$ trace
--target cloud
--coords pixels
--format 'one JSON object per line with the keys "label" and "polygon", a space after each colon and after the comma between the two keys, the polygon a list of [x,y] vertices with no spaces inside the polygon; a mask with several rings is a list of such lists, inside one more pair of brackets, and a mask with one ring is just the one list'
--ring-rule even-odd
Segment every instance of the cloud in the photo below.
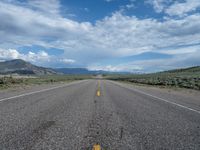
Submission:
{"label": "cloud", "polygon": [[5,49],[0,49],[0,59],[17,59],[21,56],[19,52],[17,50],[13,49],[3,50]]}
{"label": "cloud", "polygon": [[181,20],[168,19],[168,20],[161,22],[155,19],[150,18],[148,19],[139,19],[136,17],[131,17],[125,16],[119,13],[117,13],[110,17],[107,17],[103,20],[96,23],[95,29],[95,33],[99,39],[92,38],[98,41],[93,43],[100,43],[101,49],[107,48],[113,55],[118,56],[122,56],[135,55],[141,53],[163,48],[168,47],[175,47],[179,45],[185,45],[190,44],[199,43],[200,31],[198,25],[200,25],[200,15],[198,14],[189,16]]}
{"label": "cloud", "polygon": [[60,62],[62,62],[66,64],[72,64],[76,62],[76,61],[72,59],[68,59],[64,58],[66,59],[61,59]]}
{"label": "cloud", "polygon": [[37,11],[41,11],[44,13],[42,14],[46,14],[50,15],[49,14],[58,16],[60,13],[60,11],[61,5],[59,0],[41,0],[43,1],[39,0],[28,0],[27,6],[30,8],[31,8]]}
{"label": "cloud", "polygon": [[178,0],[160,0],[147,0],[146,3],[152,5],[155,11],[155,12],[159,13],[163,12],[169,15],[170,16],[176,16],[180,17],[187,16],[189,12],[190,14],[191,12],[195,13],[195,12],[199,7],[200,9],[200,1],[198,0],[182,0],[184,1]]}
{"label": "cloud", "polygon": [[164,0],[148,0],[144,2],[147,4],[148,4],[152,5],[155,11],[155,12],[159,13],[163,12],[166,8],[171,2],[173,0],[166,0],[168,1]]}
{"label": "cloud", "polygon": [[21,55],[25,57],[20,57],[18,58],[23,59],[25,58],[25,60],[29,61],[37,63],[35,62],[39,61],[48,62],[51,60],[52,56],[50,56],[47,52],[43,51],[38,51],[40,52],[36,53],[29,51],[30,52],[26,55],[23,54]]}
{"label": "cloud", "polygon": [[95,53],[105,57],[105,53],[111,56],[132,55],[156,49],[179,44],[189,44],[198,42],[199,35],[200,17],[198,13],[179,20],[169,19],[162,22],[152,18],[144,19],[139,19],[134,16],[129,17],[117,12],[110,16],[98,21],[93,25],[88,22],[83,22],[79,23],[75,21],[61,17],[53,18],[51,15],[46,17],[43,13],[19,6],[3,3],[0,12],[0,18],[2,21],[0,27],[0,35],[1,41],[0,46],[5,48],[5,43],[7,43],[7,48],[21,46],[39,45],[48,48],[52,47],[64,49],[68,53],[80,53],[85,52],[92,55]]}
{"label": "cloud", "polygon": [[31,62],[44,61],[50,61],[51,57],[47,52],[43,51],[39,51],[38,53],[33,53],[35,52],[30,51],[26,54],[21,53],[19,52],[15,49],[0,49],[0,59],[23,59]]}
{"label": "cloud", "polygon": [[134,8],[136,6],[132,3],[128,4],[127,3],[126,8],[129,9]]}
{"label": "cloud", "polygon": [[71,38],[75,38],[85,33],[90,25],[90,23],[80,23],[64,18],[61,16],[52,16],[52,14],[44,14],[43,11],[31,9],[27,6],[25,5],[26,7],[20,5],[20,6],[9,3],[6,3],[0,2],[0,15],[1,23],[0,27],[1,33],[0,31],[1,41],[3,43],[10,43],[8,44],[12,46],[19,45],[32,45],[32,43],[46,47],[52,47],[53,45],[48,43],[50,42],[48,41],[56,41],[56,39],[58,39],[64,41],[71,40]]}
{"label": "cloud", "polygon": [[121,64],[117,65],[113,66],[115,65],[108,65],[104,66],[100,65],[88,66],[87,68],[90,70],[97,70],[95,71],[101,70],[113,72],[127,72],[125,71],[132,72],[138,72],[142,71],[142,68],[140,66],[132,65],[130,68],[130,66],[126,64],[127,65]]}
{"label": "cloud", "polygon": [[[145,61],[141,61],[133,62],[126,65],[129,66],[134,65],[139,66],[143,68],[142,72],[150,72],[161,71],[173,69],[180,68],[188,67],[193,66],[197,66],[195,65],[200,64],[200,52],[198,51],[194,53],[189,53],[186,55],[184,54],[174,55],[174,57],[165,59],[149,60]],[[152,67],[153,66],[155,67]]]}
{"label": "cloud", "polygon": [[117,72],[122,71],[127,71],[137,73],[135,72],[142,73],[148,73],[152,72],[168,70],[172,69],[188,67],[193,66],[197,66],[195,65],[200,64],[200,47],[198,46],[189,46],[186,48],[177,48],[176,50],[172,49],[170,49],[164,50],[159,53],[164,54],[169,54],[173,57],[162,58],[158,59],[138,60],[133,61],[126,63],[122,63],[114,65],[98,65],[95,64],[87,67],[90,69],[98,70],[115,71]]}
{"label": "cloud", "polygon": [[89,12],[90,10],[86,7],[85,6],[84,11]]}
{"label": "cloud", "polygon": [[[52,61],[54,57],[43,51],[39,53],[31,52],[27,54],[22,54],[17,51],[18,47],[37,45],[45,48],[46,49],[51,48],[62,49],[65,53],[56,60],[57,62],[83,64],[86,66],[92,66],[97,62],[112,58],[117,58],[136,55],[146,52],[158,52],[163,53],[163,49],[176,49],[175,51],[170,50],[166,53],[181,55],[183,50],[175,48],[178,47],[186,47],[189,45],[198,45],[200,42],[200,13],[195,13],[179,18],[169,17],[161,21],[155,18],[149,18],[141,19],[135,16],[127,16],[119,12],[116,12],[111,15],[104,18],[93,23],[87,22],[80,22],[63,17],[60,12],[61,7],[58,0],[51,0],[41,1],[37,0],[20,3],[4,1],[0,1],[0,18],[1,22],[0,27],[0,37],[1,59],[14,58],[22,58],[22,56],[28,60],[32,61],[37,60]],[[153,0],[152,3],[157,12],[165,11],[169,13],[173,6],[180,4],[178,3],[168,3],[163,0]],[[109,65],[105,65],[105,69],[118,70],[115,66],[114,68],[108,64]],[[182,11],[183,14],[187,13],[197,9],[187,9],[187,11]],[[122,68],[128,69],[128,67],[119,66]],[[138,64],[132,66],[138,67]],[[199,50],[194,52],[197,54]],[[197,5],[194,6],[198,9]]]}
{"label": "cloud", "polygon": [[26,54],[21,53],[15,49],[0,49],[0,60],[4,60],[17,59],[22,59],[29,62],[39,65],[51,63],[52,65],[52,61],[54,63],[61,63],[59,62],[66,64],[71,64],[75,63],[75,60],[71,59],[64,58],[58,57],[56,57],[52,55],[50,55],[46,52],[42,50],[36,53],[31,51],[30,51]]}
{"label": "cloud", "polygon": [[104,0],[107,2],[111,2],[116,0]]}
{"label": "cloud", "polygon": [[175,55],[181,55],[179,54],[184,55],[190,55],[192,53],[194,54],[199,52],[197,51],[200,51],[200,45],[193,45],[191,46],[192,45],[184,47],[172,48],[171,49],[169,48],[158,52],[162,54]]}
{"label": "cloud", "polygon": [[184,2],[176,2],[168,8],[167,8],[165,12],[171,16],[184,16],[191,12],[193,12],[197,10],[200,6],[200,1],[198,0],[187,0]]}

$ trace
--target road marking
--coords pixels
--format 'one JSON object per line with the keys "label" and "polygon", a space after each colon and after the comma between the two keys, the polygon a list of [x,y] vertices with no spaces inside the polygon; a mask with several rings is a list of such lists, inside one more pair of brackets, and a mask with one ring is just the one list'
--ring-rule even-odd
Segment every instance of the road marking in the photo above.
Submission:
{"label": "road marking", "polygon": [[137,89],[134,89],[132,90],[142,94],[155,98],[165,102],[168,103],[175,105],[188,110],[195,112],[200,114],[200,111],[196,110],[186,106],[173,102],[170,101],[156,96],[146,93]]}
{"label": "road marking", "polygon": [[99,144],[96,144],[94,145],[92,150],[101,150],[101,148]]}
{"label": "road marking", "polygon": [[100,81],[98,79],[98,84],[96,96],[97,94],[98,98],[101,94],[100,90],[101,92],[100,87]]}
{"label": "road marking", "polygon": [[[179,107],[192,111],[197,113],[200,114],[200,111],[196,110],[186,106],[173,102],[170,101],[156,96],[149,94],[137,89],[128,88],[129,89],[130,89],[141,94],[143,94],[147,96],[153,97],[154,98],[165,102]],[[116,83],[113,83],[119,85],[120,85],[126,88],[128,87],[126,87],[120,84]]]}
{"label": "road marking", "polygon": [[97,90],[97,96],[99,97],[101,94],[100,90]]}
{"label": "road marking", "polygon": [[59,86],[58,86],[46,89],[41,90],[28,93],[23,94],[10,97],[6,98],[0,99],[0,102],[7,100],[13,99],[26,96],[34,94],[43,92],[48,91],[55,89],[61,88],[67,86],[72,84],[69,84],[65,85],[67,84]]}

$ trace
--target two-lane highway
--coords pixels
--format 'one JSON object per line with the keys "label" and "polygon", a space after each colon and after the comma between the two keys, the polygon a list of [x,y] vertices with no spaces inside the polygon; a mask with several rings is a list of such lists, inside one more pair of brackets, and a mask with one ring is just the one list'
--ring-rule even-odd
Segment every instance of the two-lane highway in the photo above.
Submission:
{"label": "two-lane highway", "polygon": [[200,149],[200,100],[196,99],[189,99],[187,97],[176,95],[172,99],[170,93],[163,93],[163,96],[143,90],[137,88],[137,87],[111,81],[103,80],[85,80],[63,85],[42,89],[10,96],[0,98],[0,149],[6,150],[21,149],[27,150],[34,149],[47,149],[80,150],[92,150],[93,144],[99,144],[103,150],[119,150],[168,149],[192,149],[196,150]]}

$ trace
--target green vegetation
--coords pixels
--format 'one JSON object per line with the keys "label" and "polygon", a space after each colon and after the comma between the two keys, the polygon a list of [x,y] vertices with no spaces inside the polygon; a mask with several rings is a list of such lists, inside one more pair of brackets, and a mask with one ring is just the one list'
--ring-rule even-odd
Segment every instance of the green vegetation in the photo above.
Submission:
{"label": "green vegetation", "polygon": [[105,77],[112,80],[120,81],[124,81],[133,83],[144,84],[160,86],[168,86],[184,88],[188,88],[193,89],[200,90],[200,67],[190,67],[192,68],[181,69],[168,71],[156,73],[148,74],[141,74],[123,75],[110,75]]}
{"label": "green vegetation", "polygon": [[71,82],[71,81],[87,79],[92,78],[92,76],[86,75],[48,75],[50,76],[45,76],[27,77],[18,77],[8,76],[0,77],[0,89],[3,89],[15,86],[27,85],[40,84],[48,84],[60,82]]}

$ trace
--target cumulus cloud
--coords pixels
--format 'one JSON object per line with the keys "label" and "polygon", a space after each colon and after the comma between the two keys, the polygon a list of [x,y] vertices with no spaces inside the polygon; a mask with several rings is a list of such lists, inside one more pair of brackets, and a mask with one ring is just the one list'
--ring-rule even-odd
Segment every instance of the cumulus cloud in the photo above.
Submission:
{"label": "cumulus cloud", "polygon": [[163,12],[169,15],[170,16],[177,16],[181,17],[186,16],[189,14],[187,13],[195,12],[200,6],[200,1],[198,0],[167,0],[147,0],[146,2],[147,4],[151,4],[156,12],[159,13]]}
{"label": "cumulus cloud", "polygon": [[75,60],[71,59],[64,58],[60,59],[59,57],[56,57],[52,55],[50,55],[46,52],[42,50],[36,53],[31,51],[30,51],[26,54],[21,53],[15,49],[0,49],[0,60],[4,60],[17,59],[22,59],[29,62],[40,65],[53,62],[56,63],[61,63],[59,62],[66,64],[71,64],[75,63]]}
{"label": "cumulus cloud", "polygon": [[34,9],[35,10],[37,10],[41,11],[45,14],[56,15],[56,16],[60,14],[60,11],[61,5],[59,0],[28,0],[27,6]]}
{"label": "cumulus cloud", "polygon": [[145,52],[157,48],[176,45],[185,43],[185,44],[197,42],[199,35],[198,33],[200,24],[200,15],[196,14],[179,20],[169,19],[162,22],[152,18],[144,19],[139,19],[134,16],[125,16],[118,12],[113,14],[111,17],[106,17],[102,20],[97,21],[93,26],[87,22],[79,23],[62,17],[54,18],[44,16],[43,13],[19,6],[14,5],[1,2],[0,17],[2,21],[0,27],[0,35],[1,41],[0,46],[6,43],[15,45],[16,46],[39,45],[45,47],[51,47],[64,49],[71,52],[71,51],[78,52],[85,51],[92,54],[94,50],[99,51],[101,50],[101,53],[107,52],[108,55],[130,55]]}
{"label": "cumulus cloud", "polygon": [[6,42],[13,46],[18,45],[29,45],[33,44],[40,45],[47,47],[49,46],[50,47],[54,45],[50,44],[49,45],[49,41],[56,41],[56,39],[64,41],[71,40],[71,38],[76,38],[81,35],[85,33],[90,25],[90,23],[79,23],[68,19],[61,16],[60,15],[55,17],[50,14],[48,15],[38,10],[31,9],[28,7],[23,6],[15,5],[11,3],[0,2],[0,16],[1,22],[0,29],[1,43],[5,43]]}
{"label": "cumulus cloud", "polygon": [[3,50],[5,49],[0,49],[0,59],[17,59],[21,56],[19,52],[17,50],[13,49]]}
{"label": "cumulus cloud", "polygon": [[155,19],[149,18],[151,19],[139,19],[136,17],[131,17],[125,16],[119,13],[117,13],[110,17],[107,17],[103,20],[96,23],[95,29],[96,33],[92,33],[97,35],[98,39],[92,38],[97,41],[93,43],[100,43],[101,49],[107,48],[114,55],[120,56],[125,55],[123,56],[133,55],[137,54],[167,47],[171,47],[181,45],[185,45],[190,44],[199,43],[199,36],[200,38],[199,30],[200,32],[198,25],[200,25],[200,15],[198,14],[189,16],[181,20],[177,20],[171,19],[161,22]]}
{"label": "cumulus cloud", "polygon": [[200,1],[198,0],[187,0],[184,2],[176,2],[168,8],[166,9],[166,13],[170,15],[171,16],[184,16],[191,12],[193,12],[200,7]]}
{"label": "cumulus cloud", "polygon": [[35,53],[30,51],[26,54],[21,53],[19,52],[15,49],[0,49],[0,59],[5,59],[3,60],[10,59],[23,59],[31,62],[44,61],[50,61],[51,57],[48,53],[44,51],[40,51],[37,53]]}
{"label": "cumulus cloud", "polygon": [[125,64],[119,64],[117,65],[104,65],[106,66],[100,65],[93,65],[86,67],[90,70],[97,70],[95,71],[101,70],[113,72],[127,72],[125,71],[131,72],[135,72],[133,73],[137,72],[141,72],[142,71],[142,67],[141,67],[137,65],[130,65],[132,66]]}
{"label": "cumulus cloud", "polygon": [[161,71],[173,69],[186,67],[195,66],[198,64],[200,64],[200,49],[199,45],[195,46],[188,46],[187,48],[183,47],[184,48],[171,49],[170,51],[170,49],[159,51],[162,54],[168,54],[172,56],[173,57],[165,58],[154,59],[144,60],[139,60],[133,61],[126,63],[122,63],[114,65],[104,65],[106,66],[98,65],[93,64],[95,65],[88,66],[89,69],[99,70],[114,71],[127,71],[136,73],[149,73],[157,71]]}
{"label": "cumulus cloud", "polygon": [[[34,0],[29,0],[28,2],[18,3],[9,2],[6,0],[0,2],[0,41],[1,55],[0,59],[13,58],[22,58],[22,56],[28,60],[43,60],[48,61],[52,58],[45,51],[37,53],[31,52],[27,54],[22,54],[17,51],[18,47],[36,45],[46,48],[52,48],[61,49],[65,52],[58,61],[69,64],[72,63],[81,63],[87,66],[103,59],[116,58],[140,54],[146,52],[160,52],[164,49],[171,47],[167,53],[170,53],[174,55],[181,53],[179,48],[172,52],[173,48],[178,46],[183,47],[189,45],[198,45],[200,42],[200,14],[198,13],[191,14],[178,19],[170,17],[161,21],[157,19],[153,18],[140,19],[135,16],[127,16],[119,12],[116,12],[111,15],[104,18],[93,23],[87,22],[79,22],[63,17],[60,13],[60,4],[58,0],[48,0],[44,1]],[[157,12],[165,11],[169,14],[174,15],[179,15],[194,11],[198,8],[197,2],[192,4],[185,10],[181,9],[180,13],[178,14],[172,11],[175,7],[180,6],[178,2],[172,4],[171,0],[167,2],[163,0],[153,0],[152,4]],[[105,69],[117,70],[119,69],[106,64]],[[181,8],[186,6],[182,6],[185,3],[181,3]]]}
{"label": "cumulus cloud", "polygon": [[160,13],[164,11],[172,1],[173,0],[146,0],[145,3],[148,4],[152,5],[155,11],[155,12]]}

